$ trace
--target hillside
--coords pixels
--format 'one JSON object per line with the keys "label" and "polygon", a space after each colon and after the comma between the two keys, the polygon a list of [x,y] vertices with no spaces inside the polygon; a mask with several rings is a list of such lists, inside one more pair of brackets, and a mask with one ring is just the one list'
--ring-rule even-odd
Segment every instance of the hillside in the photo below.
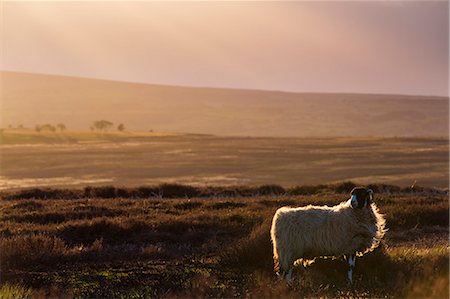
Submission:
{"label": "hillside", "polygon": [[2,127],[23,125],[31,127],[38,123],[51,123],[62,122],[72,129],[86,129],[97,119],[107,119],[116,123],[125,123],[130,130],[149,130],[244,136],[435,136],[448,136],[448,98],[390,95],[332,94],[309,94],[269,91],[182,87],[142,84],[24,73],[2,72],[2,106],[1,123]]}

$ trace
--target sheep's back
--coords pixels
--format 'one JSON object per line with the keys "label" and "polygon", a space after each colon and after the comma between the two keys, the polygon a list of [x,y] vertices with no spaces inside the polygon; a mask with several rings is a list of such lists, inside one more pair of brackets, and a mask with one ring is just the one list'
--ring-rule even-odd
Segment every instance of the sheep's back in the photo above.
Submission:
{"label": "sheep's back", "polygon": [[316,232],[325,227],[327,223],[327,219],[332,212],[330,208],[314,207],[290,208],[284,207],[277,210],[273,219],[271,232],[272,240],[282,251],[284,247],[289,248],[301,255],[312,246],[311,242],[314,241]]}
{"label": "sheep's back", "polygon": [[352,230],[352,215],[349,209],[343,206],[327,207],[328,206],[320,207],[312,206],[297,208],[280,208],[275,214],[272,226],[272,239],[276,239],[280,245],[286,245],[302,256],[315,256],[338,255],[346,252],[354,234]]}

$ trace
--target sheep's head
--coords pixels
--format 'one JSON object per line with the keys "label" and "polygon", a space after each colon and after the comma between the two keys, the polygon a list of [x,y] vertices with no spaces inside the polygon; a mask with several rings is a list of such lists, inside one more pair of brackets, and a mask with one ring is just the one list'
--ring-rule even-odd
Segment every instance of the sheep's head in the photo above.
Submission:
{"label": "sheep's head", "polygon": [[361,209],[370,205],[373,198],[373,190],[362,187],[355,187],[351,192],[351,206],[354,208],[359,208]]}

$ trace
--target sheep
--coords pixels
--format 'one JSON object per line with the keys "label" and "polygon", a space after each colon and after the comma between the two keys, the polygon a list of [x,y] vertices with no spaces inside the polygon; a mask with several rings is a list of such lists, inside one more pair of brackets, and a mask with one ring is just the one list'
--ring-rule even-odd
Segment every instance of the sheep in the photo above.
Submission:
{"label": "sheep", "polygon": [[349,283],[352,284],[352,272],[355,265],[356,256],[361,256],[366,253],[373,250],[378,246],[386,231],[384,218],[373,201],[373,191],[362,187],[352,189],[350,199],[332,207],[311,205],[297,208],[283,207],[278,209],[273,217],[270,235],[273,246],[273,254],[276,272],[279,276],[281,271],[281,278],[286,277],[289,285],[291,284],[292,274],[294,264],[297,260],[305,266],[313,263],[316,257],[338,257],[343,255],[349,266],[347,275]]}

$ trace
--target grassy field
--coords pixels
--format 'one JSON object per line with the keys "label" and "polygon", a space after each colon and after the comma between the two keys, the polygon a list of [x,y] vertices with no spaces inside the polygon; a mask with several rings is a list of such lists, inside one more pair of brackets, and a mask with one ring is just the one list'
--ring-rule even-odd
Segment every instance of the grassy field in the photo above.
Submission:
{"label": "grassy field", "polygon": [[430,189],[404,189],[393,186],[375,185],[375,200],[387,219],[388,232],[380,248],[357,260],[354,276],[355,284],[353,289],[346,283],[346,263],[341,259],[318,260],[308,268],[297,267],[293,287],[288,289],[273,273],[269,227],[271,218],[277,208],[286,205],[326,204],[333,205],[348,198],[348,190],[354,185],[348,183],[330,186],[313,186],[285,189],[275,186],[204,189],[175,185],[165,185],[157,188],[119,189],[111,187],[74,190],[35,190],[2,193],[0,203],[0,252],[2,285],[0,291],[0,296],[39,297],[117,297],[136,298],[151,297],[176,298],[197,297],[333,297],[448,298],[449,254],[448,250],[449,214],[448,193]]}
{"label": "grassy field", "polygon": [[109,184],[128,187],[164,183],[180,183],[194,185],[258,185],[276,183],[287,187],[297,185],[331,183],[350,180],[365,184],[376,182],[410,186],[416,181],[419,185],[433,187],[448,188],[449,139],[426,138],[254,138],[143,132],[119,132],[101,133],[89,132],[39,133],[28,130],[6,130],[1,133],[0,156],[1,161],[0,190],[40,186],[77,187]]}

